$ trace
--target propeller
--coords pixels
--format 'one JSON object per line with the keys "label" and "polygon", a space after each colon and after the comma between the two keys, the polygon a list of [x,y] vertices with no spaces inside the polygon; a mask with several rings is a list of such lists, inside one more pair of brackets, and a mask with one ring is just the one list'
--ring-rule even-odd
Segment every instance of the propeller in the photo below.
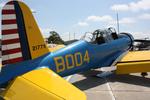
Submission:
{"label": "propeller", "polygon": [[146,43],[150,43],[150,40],[145,40],[139,39],[135,39],[134,42],[139,42]]}

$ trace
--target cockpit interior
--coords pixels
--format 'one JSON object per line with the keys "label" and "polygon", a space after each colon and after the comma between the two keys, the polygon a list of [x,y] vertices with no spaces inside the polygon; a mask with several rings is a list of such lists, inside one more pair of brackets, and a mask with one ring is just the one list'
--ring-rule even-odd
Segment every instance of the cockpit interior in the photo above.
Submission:
{"label": "cockpit interior", "polygon": [[118,39],[118,36],[115,29],[111,27],[103,30],[99,29],[94,31],[93,33],[89,32],[85,33],[85,35],[81,38],[84,40],[90,43],[95,44],[100,44],[98,45],[105,43],[110,42],[110,41]]}

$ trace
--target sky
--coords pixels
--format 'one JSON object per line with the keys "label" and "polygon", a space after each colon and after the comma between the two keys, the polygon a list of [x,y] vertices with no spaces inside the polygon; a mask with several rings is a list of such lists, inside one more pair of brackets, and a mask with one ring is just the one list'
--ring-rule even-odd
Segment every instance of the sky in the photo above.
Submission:
{"label": "sky", "polygon": [[[70,35],[70,39],[74,39],[74,33],[76,39],[80,39],[85,33],[86,32],[92,32],[97,29],[102,29],[110,27],[114,27],[117,31],[116,18],[117,13],[118,11],[120,27],[120,32],[126,32],[131,33],[134,37],[135,38],[139,38],[141,39],[146,38],[150,38],[150,0],[21,0],[26,3],[34,13],[33,13],[36,20],[41,30],[44,37],[48,37],[50,35],[48,31],[55,31],[59,33],[63,40],[69,40],[69,33]],[[8,0],[0,0],[0,10],[1,12],[3,6]],[[0,20],[1,18],[1,13],[0,15]]]}

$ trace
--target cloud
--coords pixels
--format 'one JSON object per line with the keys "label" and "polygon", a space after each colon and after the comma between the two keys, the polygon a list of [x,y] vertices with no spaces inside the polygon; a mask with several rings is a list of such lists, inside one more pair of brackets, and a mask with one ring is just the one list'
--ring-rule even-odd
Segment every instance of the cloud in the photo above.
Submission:
{"label": "cloud", "polygon": [[134,11],[145,10],[149,10],[150,8],[150,0],[139,0],[136,2],[131,2],[127,4],[116,4],[111,7],[111,10],[116,11]]}
{"label": "cloud", "polygon": [[128,11],[129,10],[129,6],[124,4],[117,4],[115,5],[114,5],[110,8],[114,11]]}
{"label": "cloud", "polygon": [[110,16],[109,15],[99,16],[91,15],[93,16],[88,16],[88,17],[83,20],[85,21],[81,21],[76,24],[79,26],[84,27],[89,26],[89,23],[92,22],[106,22],[106,23],[114,21],[112,20],[114,19]]}
{"label": "cloud", "polygon": [[92,22],[107,22],[110,21],[108,22],[113,21],[113,18],[112,17],[108,15],[101,16],[97,16],[91,15],[93,16],[89,16],[82,21],[78,22],[77,25],[80,26],[89,26],[89,23]]}
{"label": "cloud", "polygon": [[112,21],[114,19],[112,17],[108,15],[103,15],[105,16],[90,16],[86,18],[87,21],[91,21],[95,22],[102,21],[103,22]]}
{"label": "cloud", "polygon": [[123,18],[120,20],[119,21],[120,24],[133,24],[137,21],[135,19],[128,17],[124,17],[126,18]]}
{"label": "cloud", "polygon": [[80,26],[84,27],[90,25],[86,22],[78,22],[77,25]]}
{"label": "cloud", "polygon": [[[104,22],[109,24],[113,24],[116,23],[116,19],[115,19],[109,15],[106,15],[102,16],[90,16],[86,18],[86,21],[97,22]],[[132,24],[136,22],[135,18],[129,17],[125,17],[119,20],[120,24]]]}
{"label": "cloud", "polygon": [[137,18],[145,20],[150,20],[150,13],[145,13],[141,15]]}
{"label": "cloud", "polygon": [[[93,23],[91,22],[97,23],[101,22],[101,24],[108,26],[115,26],[116,24],[116,19],[109,15],[97,16],[92,16],[94,15],[90,16],[89,16],[82,21],[77,23],[78,26],[85,26],[83,27],[88,26],[91,24]],[[131,23],[131,25],[137,22],[137,19],[136,18],[128,17],[123,17],[125,18],[121,18],[119,21],[119,24],[122,25],[130,25]]]}

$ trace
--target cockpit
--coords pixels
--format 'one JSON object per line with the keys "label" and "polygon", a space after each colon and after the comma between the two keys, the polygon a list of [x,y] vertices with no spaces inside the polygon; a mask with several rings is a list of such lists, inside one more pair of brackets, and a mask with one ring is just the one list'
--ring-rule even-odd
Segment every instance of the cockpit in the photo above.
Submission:
{"label": "cockpit", "polygon": [[101,44],[106,43],[110,41],[118,39],[118,36],[114,28],[110,27],[110,28],[102,30],[100,29],[96,30],[92,33],[89,32],[85,33],[85,35],[81,38],[84,40],[91,43],[96,44]]}

